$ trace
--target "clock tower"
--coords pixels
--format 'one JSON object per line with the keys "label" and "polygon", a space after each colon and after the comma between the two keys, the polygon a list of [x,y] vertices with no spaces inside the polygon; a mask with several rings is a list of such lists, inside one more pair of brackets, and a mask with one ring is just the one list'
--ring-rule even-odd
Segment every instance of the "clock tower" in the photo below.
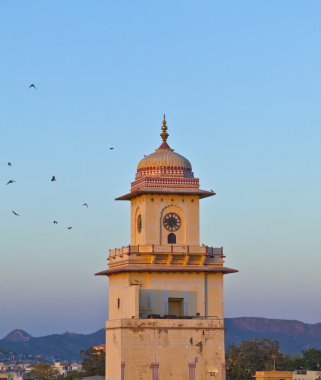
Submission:
{"label": "clock tower", "polygon": [[108,251],[108,269],[98,273],[109,277],[109,318],[106,323],[106,380],[209,380],[214,379],[225,380],[224,320],[223,319],[223,274],[238,272],[224,266],[224,258],[223,249],[200,245],[199,203],[201,199],[215,195],[215,193],[199,189],[199,179],[194,177],[191,164],[187,159],[171,149],[167,142],[168,135],[166,121],[164,116],[161,135],[162,143],[155,152],[143,158],[138,164],[135,179],[131,185],[131,192],[116,199],[131,201],[131,240],[130,245]]}

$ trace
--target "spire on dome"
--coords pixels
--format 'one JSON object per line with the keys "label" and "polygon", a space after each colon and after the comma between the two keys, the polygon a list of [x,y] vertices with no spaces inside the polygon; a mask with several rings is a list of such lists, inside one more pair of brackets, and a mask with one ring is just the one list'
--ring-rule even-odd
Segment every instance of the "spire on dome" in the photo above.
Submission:
{"label": "spire on dome", "polygon": [[167,130],[166,117],[164,113],[163,118],[162,126],[161,128],[162,132],[160,135],[162,139],[162,143],[157,150],[169,150],[173,151],[169,146],[167,142],[167,139],[169,135],[167,132]]}
{"label": "spire on dome", "polygon": [[165,142],[166,142],[169,135],[167,132],[167,128],[168,130],[166,123],[166,117],[164,113],[163,117],[162,128],[161,126],[162,133],[160,135],[164,143]]}

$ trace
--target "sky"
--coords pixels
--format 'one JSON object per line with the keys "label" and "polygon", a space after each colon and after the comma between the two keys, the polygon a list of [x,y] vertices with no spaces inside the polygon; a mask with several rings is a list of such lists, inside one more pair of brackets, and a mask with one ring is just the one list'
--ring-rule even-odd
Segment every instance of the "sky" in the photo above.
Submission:
{"label": "sky", "polygon": [[[321,1],[264,1],[164,0],[160,1],[56,0],[0,0],[0,339],[17,327],[35,336],[66,332],[90,333],[102,328],[107,317],[107,279],[93,274],[106,268],[108,249],[129,244],[129,202],[115,202],[114,198],[128,192],[139,160],[159,146],[162,115],[166,112],[170,146],[190,160],[203,189],[214,189],[217,195],[201,201],[201,239],[204,244],[225,248],[226,266],[238,269],[239,273],[225,276],[225,317],[250,316],[299,320],[310,323],[321,322],[320,281],[321,255],[321,48]],[[6,186],[10,179],[17,181]],[[54,174],[57,181],[49,181]],[[38,89],[28,88],[33,83]]]}

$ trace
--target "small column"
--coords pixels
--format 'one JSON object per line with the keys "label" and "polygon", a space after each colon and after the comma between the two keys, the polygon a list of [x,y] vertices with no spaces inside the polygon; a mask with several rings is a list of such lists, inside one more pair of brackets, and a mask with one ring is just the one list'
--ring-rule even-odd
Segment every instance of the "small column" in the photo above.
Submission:
{"label": "small column", "polygon": [[193,362],[188,364],[189,366],[189,380],[195,380],[195,370],[196,364],[197,363]]}
{"label": "small column", "polygon": [[151,366],[152,368],[152,380],[158,380],[158,373],[159,363],[157,362],[153,362]]}
{"label": "small column", "polygon": [[124,372],[125,366],[125,362],[121,362],[121,380],[124,380],[124,374],[125,370]]}

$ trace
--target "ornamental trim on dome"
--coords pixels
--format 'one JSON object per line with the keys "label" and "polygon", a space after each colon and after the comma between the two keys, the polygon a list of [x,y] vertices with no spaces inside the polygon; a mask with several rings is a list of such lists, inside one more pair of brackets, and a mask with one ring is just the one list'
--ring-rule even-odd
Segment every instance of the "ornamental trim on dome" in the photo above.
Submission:
{"label": "ornamental trim on dome", "polygon": [[189,168],[173,166],[151,166],[153,167],[138,168],[137,171],[135,178],[136,180],[143,177],[147,176],[168,177],[175,177],[194,178],[192,170]]}
{"label": "ornamental trim on dome", "polygon": [[143,189],[152,188],[158,188],[179,189],[199,189],[199,178],[165,178],[149,177],[145,177],[131,183],[131,191],[135,191]]}

